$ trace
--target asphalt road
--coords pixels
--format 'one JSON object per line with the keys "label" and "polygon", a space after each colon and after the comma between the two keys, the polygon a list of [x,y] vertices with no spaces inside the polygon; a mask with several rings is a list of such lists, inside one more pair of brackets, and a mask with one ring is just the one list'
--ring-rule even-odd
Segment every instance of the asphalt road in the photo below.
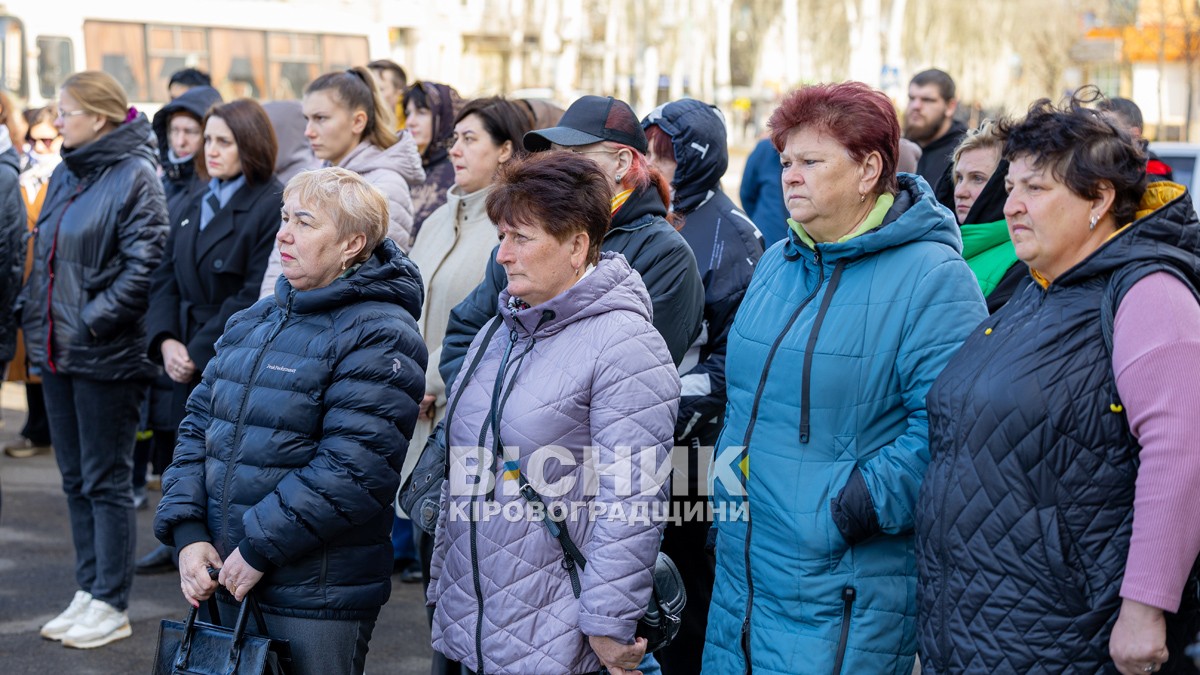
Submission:
{"label": "asphalt road", "polygon": [[[81,675],[124,673],[150,673],[161,618],[184,619],[188,608],[180,593],[177,575],[135,576],[129,610],[134,636],[99,649],[78,651],[39,637],[39,626],[65,608],[76,590],[73,573],[74,557],[60,477],[52,454],[19,460],[0,455],[0,486],[3,495],[0,510],[0,675],[43,673]],[[431,650],[419,584],[403,584],[394,576],[392,597],[381,613],[370,646],[366,670],[373,675],[382,673],[421,675],[428,673]],[[0,428],[0,443],[15,437],[21,427],[25,406],[22,386],[4,382],[1,399],[4,428]],[[138,513],[137,551],[140,556],[155,545],[152,534],[153,507],[160,495],[151,491],[151,507]]]}

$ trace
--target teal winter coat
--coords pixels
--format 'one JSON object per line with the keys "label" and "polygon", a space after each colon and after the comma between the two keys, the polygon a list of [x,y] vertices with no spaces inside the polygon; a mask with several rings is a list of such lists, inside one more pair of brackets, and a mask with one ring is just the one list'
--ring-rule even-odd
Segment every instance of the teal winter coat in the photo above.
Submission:
{"label": "teal winter coat", "polygon": [[716,525],[717,569],[704,655],[705,674],[795,675],[809,673],[911,674],[916,646],[916,582],[913,533],[915,501],[929,458],[926,394],[933,381],[973,328],[988,315],[979,286],[960,253],[962,240],[952,214],[936,202],[926,181],[901,173],[899,194],[880,227],[845,242],[806,246],[792,233],[762,257],[731,331],[727,363],[728,409],[711,472]]}

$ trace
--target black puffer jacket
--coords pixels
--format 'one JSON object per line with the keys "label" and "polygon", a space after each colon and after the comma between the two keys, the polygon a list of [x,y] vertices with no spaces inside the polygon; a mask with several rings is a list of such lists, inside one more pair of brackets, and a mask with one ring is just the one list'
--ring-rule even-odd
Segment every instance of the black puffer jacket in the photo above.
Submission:
{"label": "black puffer jacket", "polygon": [[147,359],[144,317],[148,304],[150,274],[160,261],[167,232],[167,211],[160,181],[155,172],[154,145],[148,119],[142,115],[81,148],[63,149],[63,163],[53,172],[36,228],[33,268],[22,295],[22,323],[30,362],[56,373],[108,380],[153,377],[157,368]]}
{"label": "black puffer jacket", "polygon": [[16,346],[17,320],[14,309],[24,272],[26,246],[25,239],[27,222],[25,205],[20,192],[21,188],[18,181],[19,171],[19,160],[15,150],[11,147],[0,153],[0,368],[13,358]]}
{"label": "black puffer jacket", "polygon": [[[665,341],[677,366],[700,332],[704,306],[704,288],[697,269],[696,259],[684,239],[665,219],[668,210],[652,187],[634,192],[614,215],[611,226],[602,243],[602,251],[621,253],[633,269],[640,273],[650,295],[653,307],[653,324]],[[498,311],[499,292],[508,286],[504,268],[496,262],[493,250],[484,279],[450,314],[439,370],[445,382],[453,382],[475,335]]]}
{"label": "black puffer jacket", "polygon": [[[1045,289],[1032,283],[977,328],[939,376],[928,395],[931,459],[919,496],[916,515],[919,629],[922,668],[925,673],[1116,673],[1107,644],[1121,604],[1119,593],[1129,549],[1139,448],[1120,405],[1101,310],[1107,304],[1114,314],[1122,293],[1148,273],[1166,269],[1200,289],[1200,227],[1188,195],[1182,195],[1123,231]],[[1168,616],[1168,647],[1176,665],[1195,630],[1196,597],[1194,579],[1177,616]]]}
{"label": "black puffer jacket", "polygon": [[389,239],[356,272],[319,289],[296,293],[282,276],[274,295],[233,316],[216,347],[216,354],[190,398],[172,464],[164,476],[163,495],[155,521],[155,534],[162,542],[182,548],[197,541],[210,541],[224,559],[236,548],[251,566],[267,573],[255,591],[263,606],[290,615],[327,619],[373,618],[390,595],[392,505],[425,385],[426,349],[416,326],[424,293],[418,269]]}
{"label": "black puffer jacket", "polygon": [[162,182],[170,216],[170,222],[176,223],[185,206],[199,193],[206,189],[207,183],[196,173],[193,157],[181,162],[172,162],[169,153],[170,148],[168,130],[170,118],[177,112],[186,112],[202,123],[208,109],[223,100],[219,92],[212,87],[202,86],[190,89],[179,97],[163,106],[154,116],[152,124],[158,143],[159,162],[163,170]]}
{"label": "black puffer jacket", "polygon": [[[705,301],[702,331],[685,358],[681,373],[682,393],[676,437],[680,445],[689,445],[694,441],[704,447],[715,446],[723,421],[726,403],[725,386],[725,360],[729,331],[763,249],[762,237],[755,225],[722,191],[720,181],[728,168],[728,152],[725,126],[719,112],[711,105],[692,99],[682,99],[661,106],[643,120],[643,127],[658,126],[671,138],[677,168],[673,179],[675,212],[684,218],[681,233],[695,255],[704,287]],[[693,470],[689,494],[696,494],[696,474]]]}

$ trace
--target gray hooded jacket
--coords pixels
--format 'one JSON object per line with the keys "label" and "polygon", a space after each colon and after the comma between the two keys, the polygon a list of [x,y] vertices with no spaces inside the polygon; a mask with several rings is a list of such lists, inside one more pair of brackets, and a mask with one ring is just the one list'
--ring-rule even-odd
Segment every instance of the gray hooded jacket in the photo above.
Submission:
{"label": "gray hooded jacket", "polygon": [[[503,325],[488,345],[481,344],[486,329],[475,339],[466,362],[481,348],[485,354],[464,390],[450,422],[451,477],[443,491],[443,512],[438,527],[427,601],[436,607],[432,632],[434,649],[479,673],[593,673],[601,664],[589,646],[588,636],[605,636],[627,643],[633,640],[637,620],[644,614],[652,588],[652,573],[663,526],[649,517],[668,500],[669,471],[657,471],[667,465],[679,399],[680,381],[664,340],[651,323],[651,302],[641,278],[618,253],[604,253],[597,267],[567,291],[537,307],[518,309],[506,291],[499,295]],[[589,563],[580,575],[581,594],[577,600],[563,564],[563,549],[516,489],[516,465],[546,501],[578,509],[564,524]],[[499,424],[505,462],[498,472],[489,420],[499,371],[505,362]],[[489,493],[473,495],[460,487],[481,469],[498,478]]]}

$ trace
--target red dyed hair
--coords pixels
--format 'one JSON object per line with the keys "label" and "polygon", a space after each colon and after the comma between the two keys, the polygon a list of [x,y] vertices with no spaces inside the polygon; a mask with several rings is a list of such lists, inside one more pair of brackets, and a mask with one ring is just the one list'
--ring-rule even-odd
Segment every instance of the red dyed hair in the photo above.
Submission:
{"label": "red dyed hair", "polygon": [[645,129],[645,134],[647,138],[649,148],[655,156],[668,157],[676,161],[672,139],[659,125],[651,125]]}
{"label": "red dyed hair", "polygon": [[631,146],[609,141],[604,145],[613,149],[624,148],[630,151],[632,158],[630,167],[621,178],[621,188],[638,190],[653,186],[657,191],[662,202],[669,212],[666,218],[677,229],[682,226],[674,212],[670,210],[671,201],[670,186],[661,172],[650,164],[645,155]]}
{"label": "red dyed hair", "polygon": [[803,87],[789,94],[768,120],[772,143],[778,151],[782,151],[791,132],[800,128],[813,128],[830,135],[845,148],[853,161],[862,162],[871,152],[879,152],[882,159],[882,174],[875,188],[877,195],[886,192],[894,194],[898,191],[897,171],[900,129],[895,109],[891,101],[882,93],[860,82],[851,81],[837,84],[820,84]]}

